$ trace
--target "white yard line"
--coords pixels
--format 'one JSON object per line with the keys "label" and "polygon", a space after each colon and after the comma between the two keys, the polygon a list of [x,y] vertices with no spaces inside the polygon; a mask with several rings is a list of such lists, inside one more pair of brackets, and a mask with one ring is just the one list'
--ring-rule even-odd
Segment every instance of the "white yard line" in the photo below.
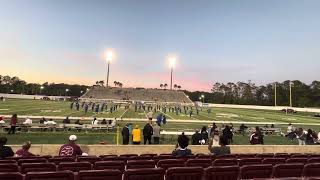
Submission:
{"label": "white yard line", "polygon": [[175,120],[173,117],[165,113],[160,110],[157,111],[164,114],[172,120]]}
{"label": "white yard line", "polygon": [[123,113],[122,114],[120,117],[120,120],[124,115],[129,109],[128,109]]}

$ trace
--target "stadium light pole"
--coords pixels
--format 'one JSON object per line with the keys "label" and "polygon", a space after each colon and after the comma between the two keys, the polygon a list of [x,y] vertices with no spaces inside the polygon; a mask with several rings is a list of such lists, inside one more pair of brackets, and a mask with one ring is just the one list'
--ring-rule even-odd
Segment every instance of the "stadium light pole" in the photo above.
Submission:
{"label": "stadium light pole", "polygon": [[290,107],[292,107],[292,83],[290,80],[289,85],[290,99]]}
{"label": "stadium light pole", "polygon": [[109,84],[109,78],[110,64],[113,58],[113,52],[110,50],[108,50],[105,55],[105,56],[107,63],[108,66],[107,71],[107,80],[106,85],[108,88]]}
{"label": "stadium light pole", "polygon": [[274,85],[275,95],[274,99],[275,103],[275,108],[277,105],[277,83],[276,81]]}
{"label": "stadium light pole", "polygon": [[204,104],[204,100],[205,96],[203,95],[201,95],[202,101]]}
{"label": "stadium light pole", "polygon": [[171,69],[171,77],[170,86],[170,90],[172,90],[173,76],[173,69],[175,65],[176,61],[176,58],[174,57],[170,57],[169,60],[169,65]]}
{"label": "stadium light pole", "polygon": [[69,93],[69,89],[65,89],[65,96],[66,98],[68,91]]}

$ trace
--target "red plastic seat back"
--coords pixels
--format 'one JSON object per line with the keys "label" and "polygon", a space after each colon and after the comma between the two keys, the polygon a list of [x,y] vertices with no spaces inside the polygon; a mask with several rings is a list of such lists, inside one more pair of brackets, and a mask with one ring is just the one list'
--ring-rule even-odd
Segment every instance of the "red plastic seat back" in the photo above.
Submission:
{"label": "red plastic seat back", "polygon": [[94,169],[97,170],[104,170],[109,169],[118,170],[122,172],[125,170],[125,165],[124,161],[99,161],[94,164]]}
{"label": "red plastic seat back", "polygon": [[304,164],[300,163],[298,165],[298,163],[296,164],[279,164],[274,166],[273,171],[273,177],[277,178],[288,177],[301,177],[303,172]]}
{"label": "red plastic seat back", "polygon": [[301,163],[306,164],[308,160],[308,158],[290,158],[286,160],[286,163]]}
{"label": "red plastic seat back", "polygon": [[239,166],[247,165],[260,164],[261,164],[262,160],[262,158],[243,158],[245,159],[240,159],[239,162]]}
{"label": "red plastic seat back", "polygon": [[199,167],[206,168],[210,166],[211,166],[212,162],[212,160],[210,159],[190,159],[186,161],[185,166],[188,167]]}
{"label": "red plastic seat back", "polygon": [[58,170],[61,171],[67,170],[75,172],[79,172],[81,170],[91,170],[92,168],[92,164],[88,162],[66,162],[64,163],[60,163],[58,166]]}
{"label": "red plastic seat back", "polygon": [[78,174],[78,179],[76,180],[122,180],[122,172],[121,172],[118,170],[91,170],[89,171],[80,171]]}
{"label": "red plastic seat back", "polygon": [[0,179],[3,180],[23,180],[23,175],[17,172],[1,172],[0,175]]}
{"label": "red plastic seat back", "polygon": [[49,158],[48,161],[54,163],[58,165],[59,164],[63,162],[75,162],[75,159],[72,157],[56,157],[52,158]]}
{"label": "red plastic seat back", "polygon": [[32,159],[20,159],[18,160],[18,164],[21,165],[23,163],[47,163],[48,162],[47,159],[43,158],[36,158]]}
{"label": "red plastic seat back", "polygon": [[124,179],[122,180],[164,180],[164,178],[165,170],[161,168],[149,168],[145,169],[130,169],[125,171],[124,174]]}
{"label": "red plastic seat back", "polygon": [[133,169],[148,168],[155,168],[155,161],[153,160],[128,160],[127,163],[127,169]]}
{"label": "red plastic seat back", "polygon": [[285,158],[266,158],[262,160],[262,164],[270,164],[274,165],[279,164],[283,164],[287,161],[286,160]]}
{"label": "red plastic seat back", "polygon": [[23,163],[21,166],[21,172],[24,174],[28,172],[45,172],[56,171],[56,169],[57,169],[55,164],[53,163]]}
{"label": "red plastic seat back", "polygon": [[0,164],[0,172],[19,172],[19,168],[18,164]]}
{"label": "red plastic seat back", "polygon": [[217,166],[213,167],[210,167],[206,169],[205,170],[205,179],[208,180],[234,180],[238,179],[239,173],[239,166]]}
{"label": "red plastic seat back", "polygon": [[74,173],[70,171],[58,171],[56,172],[30,172],[25,175],[25,180],[74,180]]}
{"label": "red plastic seat back", "polygon": [[93,164],[98,161],[99,161],[103,160],[99,157],[93,156],[79,156],[78,158],[77,156],[77,161],[80,162],[91,162],[89,163]]}
{"label": "red plastic seat back", "polygon": [[217,159],[213,161],[212,165],[215,166],[233,166],[238,165],[238,160],[236,159]]}
{"label": "red plastic seat back", "polygon": [[306,164],[304,167],[303,172],[303,176],[308,177],[320,177],[320,163],[312,163],[310,164]]}
{"label": "red plastic seat back", "polygon": [[157,164],[157,167],[164,168],[162,169],[167,169],[171,167],[184,167],[185,165],[185,161],[182,159],[168,159],[164,160],[159,160]]}
{"label": "red plastic seat back", "polygon": [[202,167],[174,167],[173,168],[169,168],[166,172],[166,180],[198,180],[202,177],[204,172]]}
{"label": "red plastic seat back", "polygon": [[245,165],[240,168],[240,178],[242,179],[246,179],[263,178],[270,178],[272,175],[273,165],[271,164],[261,164],[259,165]]}

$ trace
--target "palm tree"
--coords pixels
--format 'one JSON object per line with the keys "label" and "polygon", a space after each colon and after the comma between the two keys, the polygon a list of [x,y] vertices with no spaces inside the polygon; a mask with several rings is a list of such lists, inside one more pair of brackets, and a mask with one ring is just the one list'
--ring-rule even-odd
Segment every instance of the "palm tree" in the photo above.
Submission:
{"label": "palm tree", "polygon": [[174,89],[176,89],[178,87],[177,84],[174,84]]}
{"label": "palm tree", "polygon": [[118,82],[116,81],[114,81],[114,85],[117,86],[118,84]]}
{"label": "palm tree", "polygon": [[177,87],[180,91],[181,87],[179,84]]}
{"label": "palm tree", "polygon": [[165,83],[164,86],[165,91],[168,85]]}
{"label": "palm tree", "polygon": [[99,81],[95,81],[97,82],[94,84],[99,85]]}
{"label": "palm tree", "polygon": [[164,86],[163,84],[160,84],[160,85],[161,90]]}
{"label": "palm tree", "polygon": [[118,84],[121,89],[123,86],[123,84],[119,82],[119,84]]}
{"label": "palm tree", "polygon": [[104,86],[104,81],[102,80],[100,81],[99,82],[100,86]]}

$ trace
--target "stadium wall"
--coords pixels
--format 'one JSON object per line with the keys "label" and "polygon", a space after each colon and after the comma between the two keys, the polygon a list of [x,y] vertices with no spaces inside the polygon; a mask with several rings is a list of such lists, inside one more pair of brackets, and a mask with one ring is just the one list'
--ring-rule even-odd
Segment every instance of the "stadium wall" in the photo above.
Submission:
{"label": "stadium wall", "polygon": [[204,107],[219,108],[227,108],[244,109],[248,109],[265,110],[273,110],[280,111],[280,110],[288,108],[289,109],[293,109],[299,112],[309,112],[320,113],[320,108],[300,108],[296,107],[278,106],[264,106],[246,105],[240,105],[222,104],[203,104]]}
{"label": "stadium wall", "polygon": [[[173,145],[121,145],[117,146],[113,145],[81,145],[82,150],[90,155],[106,155],[113,154],[117,155],[126,154],[144,154],[149,153],[153,154],[170,153],[173,151],[174,147]],[[319,146],[313,145],[306,146],[288,145],[231,145],[231,153],[238,154],[247,153],[245,154],[252,153],[256,154],[267,153],[319,153]],[[53,156],[58,155],[58,152],[61,145],[39,145],[33,144],[29,152],[39,155],[49,155]],[[207,154],[209,153],[207,145],[203,146],[188,146],[194,154],[202,153]],[[19,145],[13,145],[11,146],[15,151],[22,147]]]}

